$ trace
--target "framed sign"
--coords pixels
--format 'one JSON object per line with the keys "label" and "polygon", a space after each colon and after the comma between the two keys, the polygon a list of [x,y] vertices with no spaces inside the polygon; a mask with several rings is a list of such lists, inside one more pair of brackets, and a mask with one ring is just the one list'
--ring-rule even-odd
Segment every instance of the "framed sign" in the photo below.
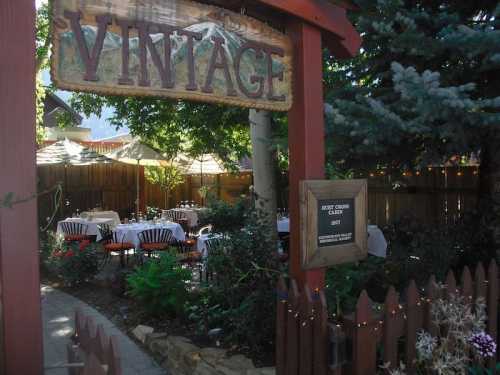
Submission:
{"label": "framed sign", "polygon": [[54,0],[52,29],[53,35],[53,46],[51,67],[52,81],[61,89],[119,95],[156,96],[225,104],[277,111],[288,111],[292,104],[292,43],[289,37],[254,19],[224,9],[187,0]]}
{"label": "framed sign", "polygon": [[317,181],[302,181],[300,193],[301,197],[301,234],[302,264],[305,269],[318,268],[360,260],[366,257],[367,253],[367,180],[343,180],[335,181],[319,180]]}

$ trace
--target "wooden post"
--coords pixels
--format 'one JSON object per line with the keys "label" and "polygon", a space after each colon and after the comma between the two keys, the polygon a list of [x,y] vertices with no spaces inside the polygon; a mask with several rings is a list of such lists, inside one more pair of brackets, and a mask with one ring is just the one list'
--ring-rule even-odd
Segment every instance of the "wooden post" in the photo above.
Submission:
{"label": "wooden post", "polygon": [[299,185],[301,180],[310,179],[324,179],[325,150],[324,143],[324,121],[322,45],[321,30],[298,19],[293,19],[288,26],[288,32],[293,40],[294,48],[294,104],[289,113],[290,185],[289,205],[290,213],[290,232],[291,236],[290,247],[290,275],[297,280],[302,288],[306,283],[314,290],[324,288],[324,270],[304,271],[301,266],[300,210],[299,195]]}
{"label": "wooden post", "polygon": [[[35,2],[31,0],[1,0],[0,6],[0,201],[10,192],[15,193],[15,200],[31,197],[36,192],[35,125]],[[34,198],[22,203],[16,204],[12,208],[0,207],[0,214],[0,368],[0,374],[15,375],[40,375],[43,371],[42,336],[38,244],[37,202]]]}

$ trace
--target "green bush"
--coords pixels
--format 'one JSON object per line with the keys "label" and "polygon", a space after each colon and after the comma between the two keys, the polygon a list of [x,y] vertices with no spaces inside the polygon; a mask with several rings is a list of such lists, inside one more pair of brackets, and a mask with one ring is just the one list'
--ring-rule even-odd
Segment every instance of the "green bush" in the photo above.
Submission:
{"label": "green bush", "polygon": [[64,281],[66,285],[73,287],[85,282],[90,281],[98,272],[98,266],[97,245],[85,240],[81,242],[62,242],[52,250],[49,261],[52,269],[56,271],[58,275]]}
{"label": "green bush", "polygon": [[245,222],[247,213],[250,208],[250,203],[245,200],[239,200],[233,205],[223,201],[211,200],[210,201],[207,209],[200,212],[199,217],[200,226],[208,225],[208,224],[212,225],[213,232],[220,233],[233,232],[242,228]]}
{"label": "green bush", "polygon": [[133,273],[127,277],[127,281],[129,288],[129,294],[139,301],[147,312],[154,316],[175,316],[182,313],[184,305],[187,299],[188,293],[187,285],[191,278],[191,272],[187,269],[182,268],[175,255],[168,253],[161,253],[159,259],[152,259],[147,261],[143,265],[136,268]]}
{"label": "green bush", "polygon": [[242,202],[234,206],[218,203],[212,212],[220,212],[220,207],[229,212],[228,224],[233,224],[225,227],[224,237],[208,258],[208,270],[214,274],[214,280],[208,285],[204,285],[188,305],[190,319],[195,323],[200,333],[205,333],[214,328],[222,328],[224,333],[222,340],[229,346],[251,351],[253,355],[259,356],[268,355],[273,349],[275,334],[276,283],[282,272],[281,265],[276,257],[277,245],[268,225],[264,224],[256,211],[250,207],[246,207],[243,215]]}
{"label": "green bush", "polygon": [[454,270],[460,273],[465,265],[474,268],[479,261],[488,264],[490,260],[496,256],[487,225],[479,219],[479,215],[471,211],[455,222],[447,224],[432,224],[424,223],[411,216],[405,216],[393,224],[383,229],[388,242],[387,259],[370,257],[360,263],[335,266],[328,270],[326,280],[326,293],[330,312],[338,314],[353,312],[358,297],[362,290],[366,289],[371,299],[383,304],[388,287],[392,285],[402,292],[408,285],[411,280],[415,280],[419,286],[425,286],[430,276],[435,275],[438,281],[444,281],[449,270]]}

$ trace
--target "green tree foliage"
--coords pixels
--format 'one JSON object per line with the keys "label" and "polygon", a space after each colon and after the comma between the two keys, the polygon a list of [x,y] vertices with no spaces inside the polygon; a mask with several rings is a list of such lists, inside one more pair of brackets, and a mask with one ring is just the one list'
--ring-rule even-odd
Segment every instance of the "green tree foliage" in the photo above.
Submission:
{"label": "green tree foliage", "polygon": [[36,17],[36,91],[35,95],[36,101],[36,140],[39,145],[42,142],[45,136],[43,124],[44,106],[44,101],[46,93],[46,89],[43,85],[40,75],[41,70],[47,67],[48,56],[50,48],[50,11],[51,1],[42,4],[37,10]]}
{"label": "green tree foliage", "polygon": [[443,161],[453,155],[465,155],[485,148],[485,142],[498,132],[500,121],[498,110],[500,106],[500,39],[498,2],[485,0],[469,2],[450,0],[443,1],[357,0],[360,10],[354,21],[364,40],[362,53],[351,61],[339,62],[330,56],[326,56],[326,70],[327,104],[328,161],[338,169],[357,167],[373,167],[380,164],[400,168],[419,166]]}
{"label": "green tree foliage", "polygon": [[95,114],[100,116],[103,107],[108,106],[114,109],[113,115],[109,119],[110,123],[118,128],[127,125],[133,135],[138,136],[165,152],[171,157],[183,152],[195,157],[207,153],[214,153],[230,166],[243,157],[249,154],[250,146],[250,138],[248,128],[248,111],[240,108],[209,104],[203,104],[169,100],[161,98],[104,96],[82,93],[75,93],[71,100],[72,107],[86,115]]}
{"label": "green tree foliage", "polygon": [[177,186],[181,185],[184,181],[184,177],[181,170],[174,165],[171,165],[163,167],[145,167],[145,176],[147,180],[153,184],[159,185],[161,189],[165,192],[165,208],[168,208],[169,195]]}

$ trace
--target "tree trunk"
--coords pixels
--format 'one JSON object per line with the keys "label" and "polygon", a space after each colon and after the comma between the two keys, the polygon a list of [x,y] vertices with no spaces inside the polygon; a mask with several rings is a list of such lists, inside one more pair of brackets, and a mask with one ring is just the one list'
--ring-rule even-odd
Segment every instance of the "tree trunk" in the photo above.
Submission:
{"label": "tree trunk", "polygon": [[249,117],[251,128],[251,136],[253,152],[253,164],[254,192],[256,199],[256,206],[261,212],[265,221],[269,223],[272,231],[273,237],[277,237],[276,213],[277,209],[277,203],[275,171],[276,162],[275,161],[276,156],[271,143],[272,137],[271,114],[267,111],[260,111],[251,109]]}

